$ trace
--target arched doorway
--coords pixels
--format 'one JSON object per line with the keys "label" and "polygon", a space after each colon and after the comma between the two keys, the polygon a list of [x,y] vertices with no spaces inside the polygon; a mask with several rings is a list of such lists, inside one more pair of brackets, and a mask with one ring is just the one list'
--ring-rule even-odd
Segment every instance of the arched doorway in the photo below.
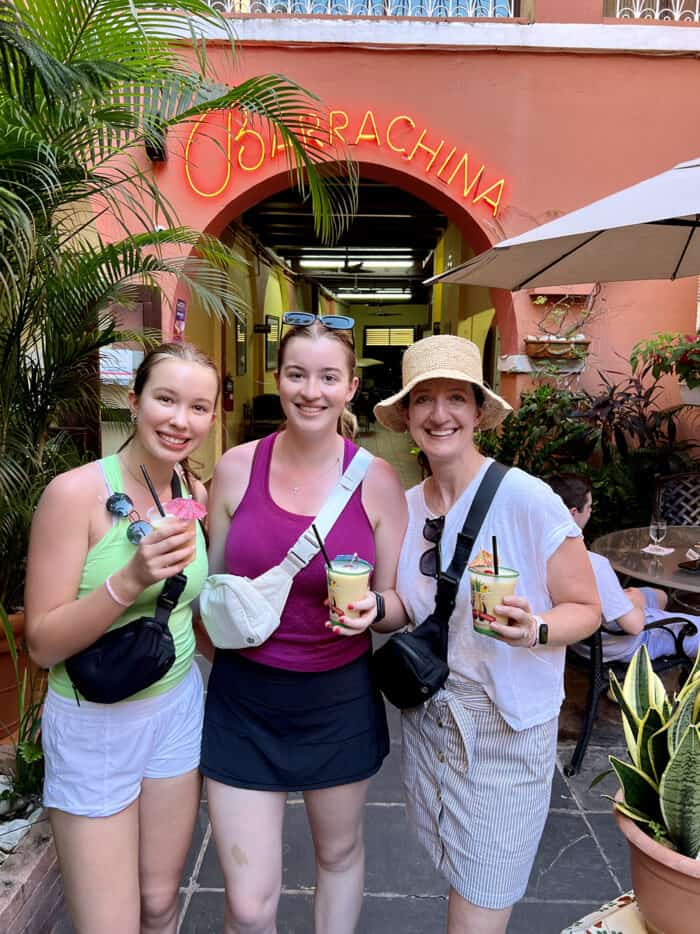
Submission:
{"label": "arched doorway", "polygon": [[[330,248],[313,238],[310,209],[289,186],[289,172],[278,172],[252,184],[209,217],[207,231],[234,243],[245,252],[248,264],[242,285],[252,311],[245,331],[197,319],[196,308],[188,317],[187,336],[208,349],[234,383],[234,412],[224,414],[218,451],[245,438],[251,398],[274,392],[274,341],[283,310],[341,311],[355,316],[357,356],[382,363],[364,370],[357,412],[366,417],[376,399],[392,390],[400,382],[400,357],[408,342],[430,333],[454,333],[473,339],[485,350],[486,378],[494,387],[499,383],[495,357],[500,346],[517,340],[511,295],[485,289],[438,286],[427,290],[421,283],[433,273],[459,263],[490,245],[489,235],[478,217],[432,181],[412,173],[365,160],[360,162],[360,211],[350,231]],[[398,246],[414,259],[411,284],[413,301],[402,303],[382,296],[368,286],[374,278],[387,288],[399,277],[380,266],[368,280],[367,263],[371,260],[377,265],[380,255],[398,257]],[[342,260],[336,270],[301,263],[309,253],[328,263],[331,255]],[[374,237],[363,243],[362,231],[375,224]],[[419,227],[424,222],[430,229],[432,242]],[[411,230],[416,234],[416,244],[410,244]],[[366,293],[367,301],[357,300]]]}

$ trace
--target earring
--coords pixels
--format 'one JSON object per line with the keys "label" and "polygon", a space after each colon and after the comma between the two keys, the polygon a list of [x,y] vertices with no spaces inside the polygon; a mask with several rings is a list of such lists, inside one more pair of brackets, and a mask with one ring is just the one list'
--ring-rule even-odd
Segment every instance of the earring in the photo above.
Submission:
{"label": "earring", "polygon": [[132,424],[136,426],[138,419],[137,414],[132,411],[130,414],[130,419]]}

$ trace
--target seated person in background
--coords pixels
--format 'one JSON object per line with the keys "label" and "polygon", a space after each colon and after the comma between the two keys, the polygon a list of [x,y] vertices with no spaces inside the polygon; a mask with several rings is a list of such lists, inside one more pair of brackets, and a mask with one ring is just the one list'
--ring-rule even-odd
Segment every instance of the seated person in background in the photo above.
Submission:
{"label": "seated person in background", "polygon": [[[604,661],[628,661],[641,644],[646,644],[651,659],[676,652],[670,630],[677,634],[684,626],[683,622],[670,623],[667,629],[642,630],[646,624],[679,616],[665,611],[668,597],[665,592],[651,587],[622,587],[612,566],[607,558],[589,551],[601,601],[602,613],[608,628],[623,631],[627,636],[612,636],[602,632],[602,640]],[[561,498],[578,526],[583,530],[592,513],[592,494],[590,481],[586,477],[575,475],[560,475],[549,480],[551,487]],[[700,634],[685,638],[683,642],[684,651],[691,659],[696,657],[700,643]],[[682,617],[696,625],[700,633],[700,617],[682,613]],[[589,655],[588,647],[580,643],[571,646],[578,654]]]}

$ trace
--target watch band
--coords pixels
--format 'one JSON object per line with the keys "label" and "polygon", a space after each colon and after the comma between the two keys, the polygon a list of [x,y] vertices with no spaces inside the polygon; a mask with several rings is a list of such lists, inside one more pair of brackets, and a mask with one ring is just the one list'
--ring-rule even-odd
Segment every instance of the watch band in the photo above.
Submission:
{"label": "watch band", "polygon": [[535,637],[531,647],[532,649],[537,645],[544,645],[548,644],[549,630],[548,624],[539,615],[533,614],[533,617],[535,621]]}
{"label": "watch band", "polygon": [[379,622],[384,619],[386,611],[385,608],[385,600],[381,593],[372,591],[376,601],[376,615],[373,623]]}

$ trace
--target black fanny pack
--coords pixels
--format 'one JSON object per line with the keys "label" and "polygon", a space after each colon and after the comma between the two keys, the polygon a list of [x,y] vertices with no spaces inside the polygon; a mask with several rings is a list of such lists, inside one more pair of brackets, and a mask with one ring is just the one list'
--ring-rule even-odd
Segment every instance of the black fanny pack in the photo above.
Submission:
{"label": "black fanny pack", "polygon": [[75,688],[87,701],[109,704],[123,700],[154,684],[166,674],[174,663],[176,655],[174,641],[168,626],[169,618],[187,583],[187,577],[181,573],[167,579],[157,600],[154,617],[141,617],[106,633],[90,646],[65,660],[65,668]]}
{"label": "black fanny pack", "polygon": [[[174,664],[176,655],[174,641],[168,625],[169,619],[188,581],[183,572],[167,579],[157,600],[153,617],[140,617],[118,628],[109,630],[91,645],[65,660],[65,668],[75,689],[88,701],[105,704],[116,703],[141,691],[160,680]],[[174,498],[181,496],[181,486],[178,475],[174,471],[171,487]]]}
{"label": "black fanny pack", "polygon": [[[413,631],[394,634],[372,657],[372,671],[375,682],[389,701],[400,710],[418,706],[434,695],[444,685],[450,671],[447,663],[449,620],[455,606],[457,591],[476,538],[496,492],[509,468],[495,462],[490,465],[483,477],[461,531],[458,535],[454,556],[447,570],[438,572],[435,608],[432,614]],[[436,545],[439,554],[439,541]]]}

